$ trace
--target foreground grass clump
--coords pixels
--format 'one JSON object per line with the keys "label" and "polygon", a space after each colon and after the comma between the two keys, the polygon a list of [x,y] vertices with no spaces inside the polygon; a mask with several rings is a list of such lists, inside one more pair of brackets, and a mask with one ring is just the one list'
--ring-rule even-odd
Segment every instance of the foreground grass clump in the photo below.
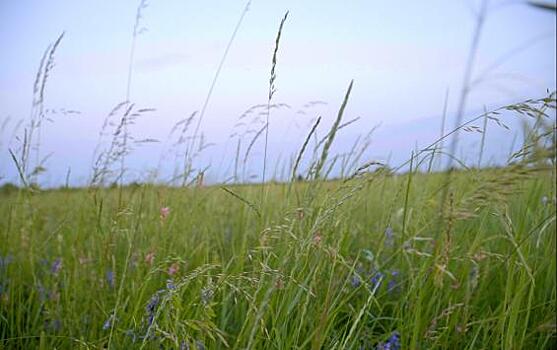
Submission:
{"label": "foreground grass clump", "polygon": [[553,348],[556,343],[556,288],[555,189],[550,172],[517,167],[492,170],[471,170],[453,174],[445,204],[441,205],[445,174],[413,174],[393,176],[373,174],[341,182],[320,181],[283,184],[233,186],[223,191],[221,187],[172,188],[145,185],[120,189],[64,190],[2,194],[0,207],[0,348],[35,348],[256,349],[438,349]]}

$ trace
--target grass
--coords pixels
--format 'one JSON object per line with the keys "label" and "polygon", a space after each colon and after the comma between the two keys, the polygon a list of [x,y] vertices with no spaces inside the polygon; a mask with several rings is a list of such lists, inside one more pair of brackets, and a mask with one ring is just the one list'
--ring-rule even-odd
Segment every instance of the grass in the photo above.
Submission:
{"label": "grass", "polygon": [[[548,349],[555,346],[556,269],[555,204],[550,199],[555,190],[550,171],[528,171],[496,196],[492,189],[480,206],[478,189],[515,168],[454,172],[450,202],[443,214],[443,228],[437,231],[439,195],[444,174],[421,174],[388,176],[369,174],[350,184],[340,181],[266,185],[266,201],[260,205],[261,218],[246,204],[217,187],[175,188],[147,185],[124,188],[121,200],[117,189],[74,189],[4,194],[0,203],[1,257],[0,346],[7,348],[104,348],[109,342],[112,348],[199,348],[309,348],[346,349],[373,348],[398,331],[403,348],[527,348]],[[260,191],[257,185],[229,187],[246,201],[258,203]],[[345,199],[355,185],[361,186],[349,201]],[[168,216],[160,209],[170,207]]]}
{"label": "grass", "polygon": [[[167,185],[144,183],[125,186],[125,159],[138,145],[156,141],[132,137],[130,127],[138,117],[155,109],[138,107],[130,98],[135,46],[146,1],[138,4],[133,34],[125,101],[115,106],[105,120],[93,158],[91,181],[87,188],[69,188],[69,169],[65,188],[41,191],[39,177],[45,170],[39,151],[45,87],[63,34],[45,52],[35,83],[31,115],[15,148],[8,148],[23,187],[4,185],[0,193],[0,349],[329,349],[557,349],[555,130],[555,91],[543,99],[532,99],[497,108],[462,123],[483,17],[478,18],[454,129],[445,131],[448,91],[445,100],[440,138],[425,148],[413,151],[410,160],[392,169],[386,164],[364,159],[372,134],[357,139],[348,154],[334,155],[332,145],[338,132],[359,119],[342,120],[354,82],[350,82],[334,123],[323,138],[316,135],[322,117],[317,117],[303,144],[282,173],[287,182],[266,181],[270,109],[291,107],[274,101],[278,46],[288,11],[283,17],[275,40],[267,102],[250,107],[239,118],[230,137],[236,144],[232,185],[203,186],[204,169],[194,161],[207,146],[199,127],[226,57],[251,2],[245,6],[216,71],[199,116],[195,112],[175,124],[167,140],[176,170]],[[524,119],[524,145],[500,168],[481,168],[487,125],[506,127],[503,114],[515,114]],[[455,158],[459,132],[482,132],[480,152],[475,169]],[[265,145],[261,184],[240,184],[250,179],[248,157],[265,131]],[[442,160],[450,160],[446,172],[432,172]],[[452,136],[448,152],[442,146]],[[340,170],[340,179],[330,180]]]}

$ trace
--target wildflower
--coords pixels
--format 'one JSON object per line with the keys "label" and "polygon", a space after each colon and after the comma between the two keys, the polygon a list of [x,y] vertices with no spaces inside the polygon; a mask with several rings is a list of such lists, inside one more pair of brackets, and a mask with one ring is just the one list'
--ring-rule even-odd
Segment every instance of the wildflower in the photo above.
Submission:
{"label": "wildflower", "polygon": [[370,279],[371,286],[374,290],[379,288],[384,277],[384,274],[379,271],[375,273]]}
{"label": "wildflower", "polygon": [[149,264],[147,265],[152,265],[154,261],[155,255],[155,253],[153,252],[149,252],[145,257],[145,263]]}
{"label": "wildflower", "polygon": [[108,270],[106,273],[106,279],[110,288],[114,288],[115,286],[115,274],[112,270]]}
{"label": "wildflower", "polygon": [[50,269],[52,274],[57,276],[62,267],[62,260],[61,258],[57,258],[52,264]]}
{"label": "wildflower", "polygon": [[388,246],[393,246],[394,244],[394,233],[393,229],[389,226],[385,229],[384,235],[385,233],[385,244]]}
{"label": "wildflower", "polygon": [[377,345],[376,350],[400,350],[401,348],[400,339],[400,335],[397,331],[393,331],[390,336],[385,343],[382,342]]}
{"label": "wildflower", "polygon": [[176,289],[176,285],[175,285],[173,280],[172,279],[168,279],[166,282],[166,286],[167,290],[171,291]]}
{"label": "wildflower", "polygon": [[107,330],[111,329],[114,322],[118,320],[115,318],[114,314],[111,314],[108,318],[104,323],[102,328],[103,330]]}
{"label": "wildflower", "polygon": [[394,270],[389,274],[391,274],[391,278],[388,283],[387,291],[390,293],[394,291],[395,291],[396,288],[398,284],[398,279],[399,271],[395,270]]}
{"label": "wildflower", "polygon": [[322,240],[322,236],[321,236],[320,232],[316,232],[314,236],[313,237],[313,242],[315,245],[319,245]]}
{"label": "wildflower", "polygon": [[170,208],[168,207],[161,207],[160,210],[160,216],[161,220],[164,220],[169,216],[170,212]]}
{"label": "wildflower", "polygon": [[163,290],[159,290],[152,296],[147,305],[145,311],[146,309],[147,319],[147,327],[149,327],[152,325],[156,315],[156,311],[158,306],[160,302],[160,296]]}
{"label": "wildflower", "polygon": [[39,299],[42,303],[43,302],[47,301],[50,297],[51,293],[48,289],[43,286],[41,282],[38,282],[37,288],[38,296],[39,294]]}
{"label": "wildflower", "polygon": [[357,275],[353,275],[351,278],[351,282],[350,282],[352,287],[355,288],[359,287],[361,285],[361,281],[359,277]]}
{"label": "wildflower", "polygon": [[168,274],[171,276],[175,275],[179,270],[180,267],[178,263],[174,262],[168,269]]}

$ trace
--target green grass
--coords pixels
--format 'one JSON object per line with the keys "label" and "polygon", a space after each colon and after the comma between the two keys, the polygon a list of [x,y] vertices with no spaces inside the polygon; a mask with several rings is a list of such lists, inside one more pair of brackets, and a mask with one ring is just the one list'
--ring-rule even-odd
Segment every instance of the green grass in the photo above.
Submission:
{"label": "green grass", "polygon": [[[551,172],[518,167],[453,173],[446,205],[440,203],[445,174],[420,174],[392,176],[370,174],[348,181],[322,181],[265,185],[265,202],[261,203],[261,185],[229,186],[234,195],[217,187],[172,188],[147,185],[117,189],[59,190],[0,194],[0,294],[0,348],[109,348],[180,349],[204,349],[372,349],[398,331],[403,349],[550,349],[556,346],[556,281],[555,186]],[[170,215],[161,219],[161,207],[170,207]],[[391,227],[393,235],[384,232]]]}
{"label": "green grass", "polygon": [[[117,104],[105,120],[94,156],[89,186],[82,189],[39,190],[41,174],[46,170],[40,151],[45,89],[63,33],[45,50],[35,81],[31,114],[17,143],[8,148],[22,187],[6,185],[0,188],[0,349],[474,349],[557,349],[556,282],[555,94],[502,106],[463,122],[473,64],[486,10],[478,15],[454,129],[445,132],[446,100],[440,138],[395,168],[362,157],[370,144],[370,134],[356,141],[348,154],[332,154],[336,133],[358,119],[342,120],[352,87],[351,81],[333,124],[323,139],[317,139],[318,117],[293,162],[285,168],[291,183],[266,183],[270,109],[287,105],[273,103],[279,42],[288,11],[280,22],[273,53],[267,104],[251,106],[238,120],[266,106],[264,126],[252,119],[249,126],[259,130],[251,137],[247,130],[233,130],[237,141],[233,180],[237,183],[246,179],[250,152],[264,131],[262,185],[202,186],[206,168],[199,168],[196,157],[208,146],[198,132],[225,59],[251,2],[246,4],[227,45],[197,119],[194,114],[176,123],[167,140],[173,145],[166,152],[175,156],[173,183],[183,187],[168,187],[145,184],[125,186],[126,162],[135,145],[130,129],[136,118],[154,109],[139,107],[129,99],[138,26],[147,2],[138,2],[130,55],[125,102]],[[455,156],[459,131],[483,133],[477,165],[481,166],[488,121],[506,129],[504,113],[525,117],[523,146],[510,156],[506,168],[473,170],[457,159],[450,162],[466,170],[437,173],[416,171]],[[341,180],[329,181],[340,170]],[[193,137],[187,130],[194,123]],[[442,143],[451,140],[447,150]],[[102,187],[112,182],[115,188]]]}

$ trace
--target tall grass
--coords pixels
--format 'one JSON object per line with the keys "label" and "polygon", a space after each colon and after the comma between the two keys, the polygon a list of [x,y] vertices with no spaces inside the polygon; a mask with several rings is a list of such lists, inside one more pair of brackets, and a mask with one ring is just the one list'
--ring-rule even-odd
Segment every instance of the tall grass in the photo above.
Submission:
{"label": "tall grass", "polygon": [[[129,98],[135,41],[143,0],[137,10],[130,63],[127,98],[109,113],[100,134],[88,189],[30,190],[29,152],[33,137],[25,128],[23,147],[11,153],[23,186],[0,194],[0,348],[167,349],[506,349],[524,348],[549,349],[557,347],[555,125],[556,94],[509,104],[463,121],[467,87],[462,97],[457,125],[445,133],[446,98],[441,136],[425,148],[414,150],[407,161],[394,166],[365,157],[372,133],[357,140],[346,154],[335,154],[333,144],[340,131],[358,121],[343,119],[354,82],[350,82],[330,130],[321,139],[316,134],[322,119],[318,116],[287,169],[287,183],[240,184],[248,178],[249,155],[264,132],[267,145],[270,110],[290,106],[272,101],[279,42],[286,15],[282,19],[275,42],[267,103],[250,107],[239,119],[231,138],[237,142],[232,185],[203,186],[204,168],[194,168],[197,155],[209,145],[198,139],[199,126],[227,52],[247,10],[247,5],[234,31],[199,116],[195,113],[175,123],[167,141],[176,170],[168,185],[148,183],[123,186],[124,160],[138,144],[154,140],[134,140],[128,127],[152,108],[138,108]],[[487,127],[507,127],[503,120],[511,115],[526,120],[524,143],[501,168],[481,168]],[[459,132],[483,132],[478,161],[471,165],[455,158],[457,138],[446,151],[442,144]],[[443,159],[451,159],[447,172],[431,171]],[[61,36],[46,53],[41,68],[60,43]],[[342,178],[331,179],[335,166],[340,166]],[[110,182],[121,183],[118,189],[107,187]]]}
{"label": "tall grass", "polygon": [[[204,348],[345,348],[374,347],[397,331],[405,348],[552,348],[555,343],[555,220],[554,185],[548,171],[494,169],[478,172],[472,178],[467,172],[455,173],[443,236],[435,237],[436,195],[443,178],[439,175],[387,176],[367,176],[357,194],[337,205],[346,196],[340,182],[328,182],[304,208],[286,196],[288,184],[268,186],[268,200],[260,206],[259,214],[237,198],[212,187],[181,190],[147,185],[123,190],[125,207],[118,206],[117,192],[105,190],[101,200],[85,190],[46,191],[25,199],[16,193],[4,197],[0,204],[2,241],[1,345],[6,348],[101,348],[107,344],[112,330],[111,347],[179,348],[181,343],[204,344]],[[260,192],[255,186],[230,187],[248,202],[258,202]],[[493,182],[513,170],[518,178]],[[295,183],[295,191],[307,191],[309,184]],[[171,209],[167,217],[159,210],[165,206]],[[257,215],[264,215],[264,226]]]}
{"label": "tall grass", "polygon": [[[455,171],[438,235],[438,194],[445,180],[443,173],[419,173],[420,152],[411,156],[407,175],[392,175],[388,172],[358,172],[342,181],[266,184],[266,201],[260,202],[258,185],[231,186],[220,192],[217,187],[177,188],[148,185],[123,188],[121,200],[118,191],[100,188],[93,192],[77,189],[3,194],[0,211],[5,219],[0,222],[1,241],[1,345],[7,348],[159,348],[372,348],[395,342],[406,348],[552,348],[556,342],[555,317],[555,202],[554,153],[548,158],[552,134],[530,130],[539,147],[525,156],[518,151],[507,168]],[[539,118],[555,107],[555,95],[504,107],[524,114],[537,112]],[[473,119],[482,121],[494,111]],[[532,144],[521,149],[534,150]]]}

